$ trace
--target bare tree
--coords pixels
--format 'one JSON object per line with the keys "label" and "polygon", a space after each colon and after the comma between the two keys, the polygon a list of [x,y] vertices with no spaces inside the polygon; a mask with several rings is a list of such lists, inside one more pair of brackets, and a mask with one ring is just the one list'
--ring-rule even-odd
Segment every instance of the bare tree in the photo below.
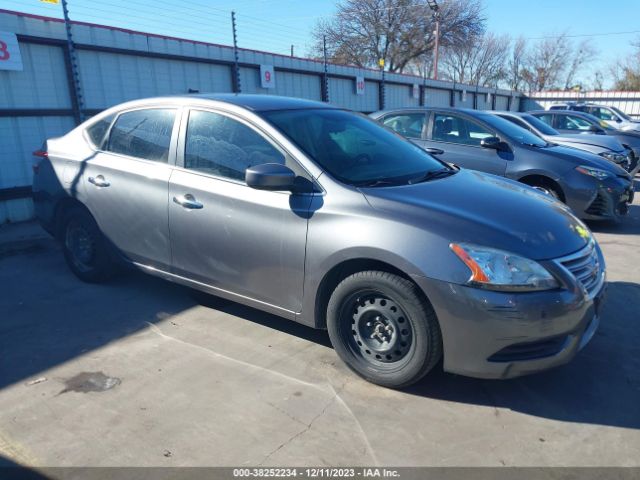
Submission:
{"label": "bare tree", "polygon": [[599,91],[602,91],[604,88],[604,76],[602,72],[600,71],[596,71],[593,76],[593,82],[592,80],[593,90]]}
{"label": "bare tree", "polygon": [[[419,59],[432,52],[434,43],[434,21],[426,0],[342,0],[337,7],[337,13],[332,20],[318,22],[313,33],[315,44],[312,55],[321,57],[323,38],[326,38],[328,54],[331,60],[339,63],[370,67],[377,65],[378,59],[385,58],[386,70],[402,73]],[[484,27],[484,20],[479,0],[441,0],[440,5],[440,44],[444,47],[464,42],[467,38],[480,34]]]}
{"label": "bare tree", "polygon": [[571,45],[565,32],[561,35],[544,38],[540,40],[532,46],[526,58],[526,65],[523,71],[523,79],[530,91],[540,91],[558,87],[565,69],[565,63],[569,57],[572,50]]}
{"label": "bare tree", "polygon": [[519,91],[523,85],[523,77],[522,75],[527,53],[527,43],[524,37],[520,37],[513,42],[506,68],[507,72],[506,79],[507,86],[512,90]]}
{"label": "bare tree", "polygon": [[594,58],[596,54],[596,49],[589,42],[589,40],[584,40],[572,51],[572,59],[566,71],[564,89],[567,90],[572,88],[575,86],[574,81],[577,74],[583,65]]}
{"label": "bare tree", "polygon": [[640,91],[640,38],[631,44],[636,49],[625,59],[616,61],[610,68],[611,74],[614,80],[614,88],[618,90],[629,91]]}
{"label": "bare tree", "polygon": [[465,43],[448,47],[444,50],[442,63],[446,76],[451,80],[461,83],[468,83],[480,86],[487,86],[496,87],[505,75],[505,64],[510,45],[510,40],[508,36],[498,36],[491,34],[487,34],[469,38]]}

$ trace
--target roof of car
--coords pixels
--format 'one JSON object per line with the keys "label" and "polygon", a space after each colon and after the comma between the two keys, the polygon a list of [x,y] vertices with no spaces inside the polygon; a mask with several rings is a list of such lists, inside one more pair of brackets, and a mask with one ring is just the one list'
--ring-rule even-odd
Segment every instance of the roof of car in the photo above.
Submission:
{"label": "roof of car", "polygon": [[246,94],[192,94],[187,97],[211,100],[233,104],[254,111],[284,110],[320,108],[331,109],[339,108],[322,102],[296,98],[272,95]]}
{"label": "roof of car", "polygon": [[415,107],[403,107],[397,108],[387,109],[372,113],[371,116],[377,117],[391,113],[407,112],[424,111],[431,111],[433,110],[449,112],[457,112],[464,113],[472,115],[483,115],[495,112],[484,110],[476,110],[468,108],[448,107],[426,106],[417,106]]}

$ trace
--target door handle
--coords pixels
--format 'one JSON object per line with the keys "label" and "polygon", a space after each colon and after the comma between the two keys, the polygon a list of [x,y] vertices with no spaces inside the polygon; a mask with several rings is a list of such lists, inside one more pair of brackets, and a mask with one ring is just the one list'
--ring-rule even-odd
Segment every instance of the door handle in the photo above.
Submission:
{"label": "door handle", "polygon": [[109,187],[110,183],[107,181],[105,179],[102,175],[99,175],[95,177],[89,177],[88,180],[90,183],[98,187]]}
{"label": "door handle", "polygon": [[173,202],[187,209],[203,209],[203,204],[197,201],[193,195],[189,194],[187,194],[180,196],[173,196]]}
{"label": "door handle", "polygon": [[445,153],[444,150],[436,148],[430,147],[428,147],[424,150],[428,153],[434,155],[440,155]]}

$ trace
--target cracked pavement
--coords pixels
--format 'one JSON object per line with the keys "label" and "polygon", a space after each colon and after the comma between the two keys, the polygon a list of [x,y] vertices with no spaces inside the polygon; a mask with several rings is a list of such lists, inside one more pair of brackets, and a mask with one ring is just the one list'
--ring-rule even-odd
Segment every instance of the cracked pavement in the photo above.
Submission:
{"label": "cracked pavement", "polygon": [[[522,466],[640,466],[640,249],[640,196],[622,226],[591,225],[603,248],[608,265],[609,291],[601,326],[591,344],[568,365],[541,374],[507,381],[477,380],[436,372],[408,391],[398,392],[371,385],[353,375],[336,357],[325,334],[246,307],[209,298],[196,300],[189,290],[136,272],[105,285],[84,285],[67,270],[58,246],[31,224],[0,227],[0,464],[13,462],[34,466],[269,466],[343,465]],[[87,378],[112,379],[104,390],[65,390],[65,382],[85,372]]]}

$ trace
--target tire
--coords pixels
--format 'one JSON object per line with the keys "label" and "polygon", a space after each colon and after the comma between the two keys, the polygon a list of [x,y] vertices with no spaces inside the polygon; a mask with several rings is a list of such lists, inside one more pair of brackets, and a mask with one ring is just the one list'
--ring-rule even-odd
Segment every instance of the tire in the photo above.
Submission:
{"label": "tire", "polygon": [[71,207],[62,217],[61,240],[66,262],[73,273],[82,280],[89,283],[99,283],[107,280],[113,276],[116,271],[116,263],[111,256],[105,239],[94,219],[88,211],[81,207]]}
{"label": "tire", "polygon": [[372,383],[391,388],[403,388],[420,380],[437,364],[442,355],[442,342],[440,329],[434,310],[418,289],[412,282],[391,273],[379,271],[363,271],[347,277],[334,290],[329,301],[327,311],[327,328],[333,347],[339,356],[351,370]]}

